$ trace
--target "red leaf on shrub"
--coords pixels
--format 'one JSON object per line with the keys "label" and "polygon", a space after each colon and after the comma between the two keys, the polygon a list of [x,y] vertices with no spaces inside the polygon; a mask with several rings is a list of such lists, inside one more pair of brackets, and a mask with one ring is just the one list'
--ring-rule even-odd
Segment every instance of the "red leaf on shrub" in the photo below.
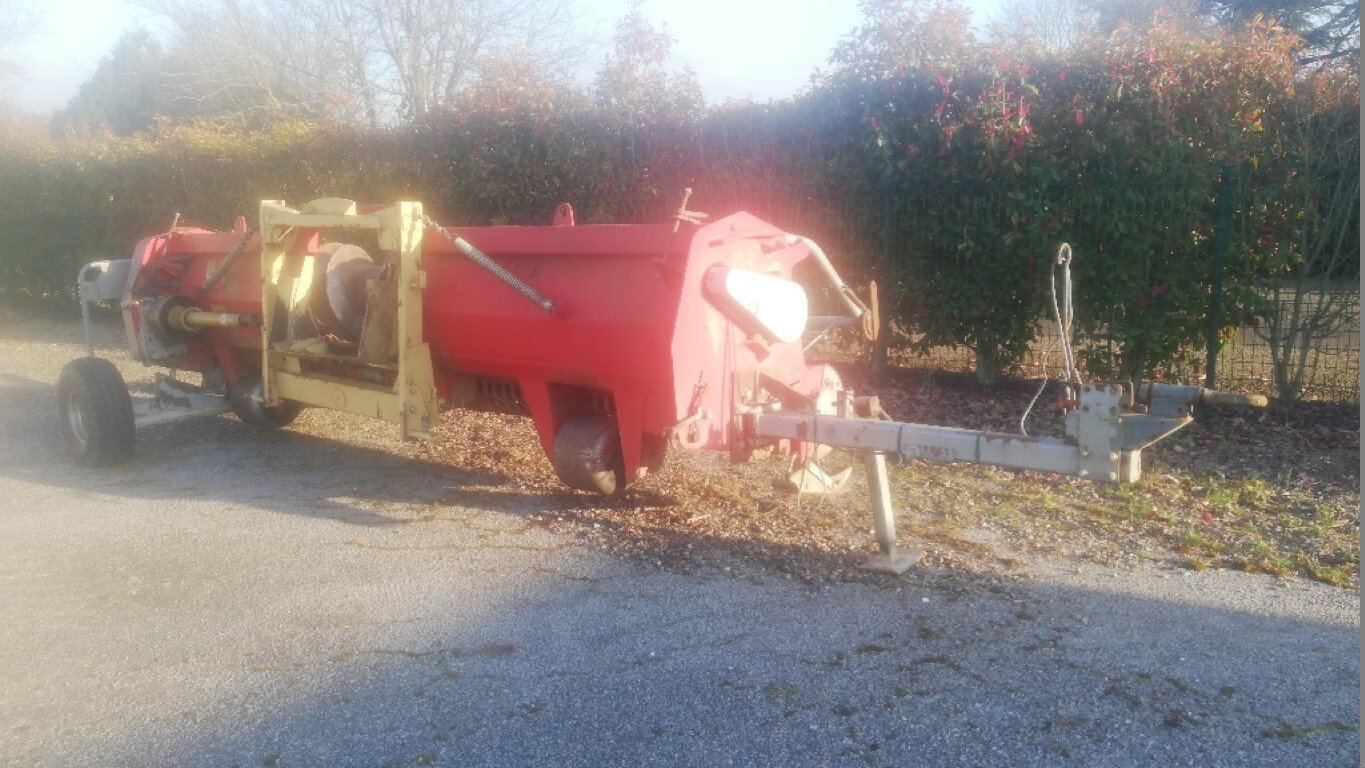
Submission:
{"label": "red leaf on shrub", "polygon": [[1079,126],[1083,125],[1085,121],[1085,116],[1084,111],[1080,109],[1076,109],[1073,113],[1073,119],[1076,125]]}

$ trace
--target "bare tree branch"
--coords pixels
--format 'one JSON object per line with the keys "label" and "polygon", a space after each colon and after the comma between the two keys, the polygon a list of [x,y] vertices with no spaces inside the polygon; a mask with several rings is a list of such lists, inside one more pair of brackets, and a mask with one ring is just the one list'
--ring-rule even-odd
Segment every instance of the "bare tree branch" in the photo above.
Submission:
{"label": "bare tree branch", "polygon": [[1105,38],[1123,26],[1140,33],[1159,21],[1178,23],[1185,30],[1213,30],[1211,19],[1200,7],[1200,0],[1006,0],[993,20],[1006,34],[1023,34],[1052,50],[1059,51],[1073,48],[1089,40]]}
{"label": "bare tree branch", "polygon": [[7,79],[24,72],[24,68],[18,57],[18,50],[30,40],[40,27],[43,18],[37,4],[31,0],[0,0],[0,80]]}
{"label": "bare tree branch", "polygon": [[175,77],[186,97],[199,100],[207,111],[247,112],[258,109],[330,114],[376,124],[412,119],[454,107],[462,91],[472,87],[484,65],[514,56],[531,58],[543,70],[574,63],[586,47],[576,23],[575,0],[218,0],[139,0],[143,6],[168,18],[174,30]]}

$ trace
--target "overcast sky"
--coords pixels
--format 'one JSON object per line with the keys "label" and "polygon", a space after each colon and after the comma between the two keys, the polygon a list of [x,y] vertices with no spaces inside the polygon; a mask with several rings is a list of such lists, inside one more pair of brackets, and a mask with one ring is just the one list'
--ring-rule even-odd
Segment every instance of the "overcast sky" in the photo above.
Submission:
{"label": "overcast sky", "polygon": [[[774,98],[788,96],[807,83],[814,68],[824,65],[836,41],[859,24],[860,16],[855,0],[645,0],[644,11],[653,24],[664,25],[676,39],[675,58],[694,67],[707,99],[714,103],[733,98]],[[27,111],[47,113],[64,106],[123,32],[140,24],[155,29],[154,17],[124,0],[66,0],[49,8],[42,29],[23,57],[27,71],[5,88],[12,104]],[[625,12],[625,0],[593,0],[587,5],[600,13],[604,32]],[[979,18],[996,7],[999,0],[969,0]]]}

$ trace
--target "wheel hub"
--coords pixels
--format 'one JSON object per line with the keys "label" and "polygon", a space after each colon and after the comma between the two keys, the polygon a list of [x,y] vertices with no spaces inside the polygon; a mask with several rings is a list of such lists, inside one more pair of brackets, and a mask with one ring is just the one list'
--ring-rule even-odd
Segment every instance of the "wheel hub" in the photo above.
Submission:
{"label": "wheel hub", "polygon": [[72,438],[82,445],[88,443],[89,438],[84,411],[79,397],[73,392],[67,399],[67,416]]}

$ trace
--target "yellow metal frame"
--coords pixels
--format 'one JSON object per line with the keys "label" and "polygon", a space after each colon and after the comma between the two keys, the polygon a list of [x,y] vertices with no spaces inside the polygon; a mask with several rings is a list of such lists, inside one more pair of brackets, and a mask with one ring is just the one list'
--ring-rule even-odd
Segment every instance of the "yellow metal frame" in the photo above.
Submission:
{"label": "yellow metal frame", "polygon": [[[401,202],[373,213],[358,214],[356,202],[335,197],[312,201],[298,210],[287,207],[283,201],[262,200],[260,207],[262,298],[263,399],[268,406],[286,400],[378,418],[399,425],[402,438],[429,438],[440,418],[429,345],[424,342],[422,304],[427,275],[421,270],[422,208],[418,202]],[[304,371],[303,362],[324,360],[335,366],[369,370],[394,368],[393,364],[369,365],[355,356],[334,355],[315,339],[271,344],[272,330],[278,322],[289,322],[289,316],[277,317],[277,306],[289,307],[307,293],[312,255],[304,251],[316,232],[328,230],[375,230],[382,250],[394,253],[398,284],[398,343],[396,357],[397,374],[392,387],[352,379]]]}

